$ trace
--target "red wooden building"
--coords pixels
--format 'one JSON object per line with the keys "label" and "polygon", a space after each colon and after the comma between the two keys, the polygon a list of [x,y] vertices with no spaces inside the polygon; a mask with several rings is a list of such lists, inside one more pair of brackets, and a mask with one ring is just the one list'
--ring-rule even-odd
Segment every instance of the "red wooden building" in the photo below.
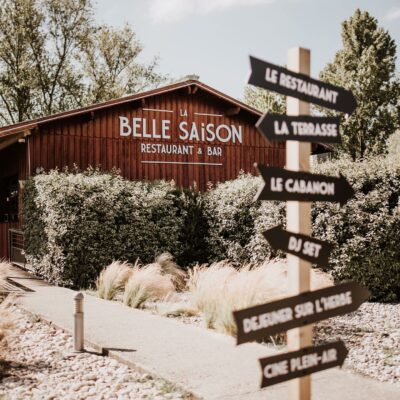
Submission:
{"label": "red wooden building", "polygon": [[22,245],[21,191],[27,178],[42,170],[77,166],[82,169],[91,166],[99,166],[106,171],[116,166],[127,179],[174,179],[177,184],[187,187],[195,183],[199,189],[204,190],[208,182],[220,182],[236,178],[240,170],[254,173],[254,162],[278,166],[285,165],[285,144],[268,142],[256,131],[255,124],[261,114],[256,110],[198,81],[188,80],[157,89],[66,112],[61,113],[0,128],[0,257],[10,257],[10,250],[16,260]]}

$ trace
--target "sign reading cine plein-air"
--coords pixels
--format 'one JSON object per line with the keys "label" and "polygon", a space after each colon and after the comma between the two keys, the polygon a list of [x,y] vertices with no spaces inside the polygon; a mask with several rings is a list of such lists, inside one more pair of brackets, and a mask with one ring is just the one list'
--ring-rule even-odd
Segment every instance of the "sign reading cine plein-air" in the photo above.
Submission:
{"label": "sign reading cine plein-air", "polygon": [[267,113],[260,118],[256,125],[260,133],[268,140],[276,140],[280,141],[293,140],[309,142],[328,143],[341,143],[340,130],[339,131],[340,122],[340,118],[336,117],[293,116],[289,116],[276,114],[271,114]]}
{"label": "sign reading cine plein-air", "polygon": [[275,356],[259,359],[262,371],[262,380],[261,387],[265,387],[310,374],[334,367],[342,365],[348,352],[342,340],[313,347],[306,347],[299,350]]}
{"label": "sign reading cine plein-air", "polygon": [[354,190],[344,177],[340,173],[340,177],[332,177],[304,172],[290,171],[283,168],[275,167],[269,167],[259,164],[256,166],[264,181],[264,185],[260,189],[255,198],[257,200],[271,200],[300,201],[304,202],[321,201],[338,202],[342,205],[346,203],[354,194]]}
{"label": "sign reading cine plein-air", "polygon": [[287,69],[261,60],[254,57],[250,57],[251,69],[251,74],[248,83],[268,90],[277,92],[283,95],[292,97],[331,109],[349,114],[353,112],[357,106],[356,101],[351,91],[323,82],[313,79],[306,75],[294,72]]}
{"label": "sign reading cine plein-air", "polygon": [[263,232],[263,235],[269,243],[274,249],[279,250],[298,256],[298,257],[321,266],[328,266],[329,262],[329,257],[333,247],[330,243],[313,238],[306,235],[286,231],[280,225]]}
{"label": "sign reading cine plein-air", "polygon": [[355,282],[346,283],[310,292],[305,292],[295,296],[233,312],[234,317],[237,328],[237,344],[240,344],[256,340],[261,340],[269,336],[288,330],[306,325],[332,317],[354,311],[366,300],[369,298],[370,292]]}

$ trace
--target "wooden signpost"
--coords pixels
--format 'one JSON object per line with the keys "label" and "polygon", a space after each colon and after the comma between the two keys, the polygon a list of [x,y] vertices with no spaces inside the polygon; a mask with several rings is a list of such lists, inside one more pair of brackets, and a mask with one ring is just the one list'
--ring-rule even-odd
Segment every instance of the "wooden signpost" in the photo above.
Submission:
{"label": "wooden signpost", "polygon": [[356,310],[369,296],[369,292],[356,283],[351,282],[310,292],[310,275],[311,263],[327,266],[332,245],[311,237],[311,201],[339,202],[342,206],[353,196],[354,191],[345,178],[311,174],[309,163],[312,142],[340,143],[339,119],[310,116],[309,102],[351,115],[357,106],[355,98],[351,92],[342,88],[310,78],[310,51],[302,48],[289,49],[287,69],[250,56],[251,70],[249,83],[287,96],[287,116],[267,114],[260,118],[256,126],[267,140],[286,140],[286,169],[256,165],[265,182],[256,196],[256,200],[286,200],[287,232],[278,226],[263,233],[273,247],[287,252],[288,298],[233,312],[237,328],[237,344],[258,340],[277,333],[287,331],[288,353],[261,359],[262,377],[261,388],[289,380],[289,400],[311,400],[311,373],[343,364],[347,351],[342,341],[312,347],[312,323],[337,315]]}
{"label": "wooden signpost", "polygon": [[287,201],[291,200],[305,202],[320,201],[339,202],[342,206],[354,195],[354,191],[345,178],[341,174],[339,178],[305,172],[290,171],[283,168],[275,167],[267,167],[263,165],[257,165],[258,170],[262,176],[265,184],[260,189],[256,196],[255,200],[282,200]]}
{"label": "wooden signpost", "polygon": [[341,366],[346,358],[348,352],[342,340],[318,346],[303,348],[300,350],[276,356],[260,359],[261,368],[263,373],[261,387],[265,387],[289,380],[307,375],[337,366]]}
{"label": "wooden signpost", "polygon": [[272,247],[277,250],[281,250],[299,257],[305,260],[320,266],[328,267],[329,256],[333,247],[330,243],[313,238],[309,236],[286,231],[280,225],[263,232],[263,235]]}
{"label": "wooden signpost", "polygon": [[[286,96],[290,96],[303,101],[308,102],[338,111],[344,112],[350,115],[355,109],[357,105],[352,92],[339,87],[309,77],[309,69],[303,68],[293,68],[291,63],[297,61],[293,58],[288,60],[288,69],[263,61],[254,57],[250,57],[251,69],[251,74],[248,83],[268,90],[277,92]],[[306,49],[298,49],[305,54]],[[301,67],[307,67],[304,63]],[[303,61],[307,60],[304,56]],[[302,113],[297,115],[303,115]]]}
{"label": "wooden signpost", "polygon": [[293,140],[309,142],[341,143],[340,130],[340,118],[336,117],[291,116],[276,114],[271,114],[267,113],[260,118],[256,125],[261,134],[268,140],[276,140],[280,141]]}
{"label": "wooden signpost", "polygon": [[356,282],[349,282],[342,284],[314,291],[304,292],[298,295],[237,311],[233,313],[237,328],[237,344],[263,339],[269,336],[336,316],[354,311],[369,297],[370,293]]}

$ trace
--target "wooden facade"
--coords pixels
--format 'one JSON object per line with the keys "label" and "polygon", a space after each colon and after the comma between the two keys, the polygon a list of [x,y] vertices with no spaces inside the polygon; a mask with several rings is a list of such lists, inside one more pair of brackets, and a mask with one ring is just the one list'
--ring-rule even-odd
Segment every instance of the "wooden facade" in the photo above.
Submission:
{"label": "wooden facade", "polygon": [[[221,182],[236,178],[240,171],[255,173],[254,162],[283,167],[285,163],[285,144],[268,142],[256,131],[255,124],[261,113],[197,81],[186,81],[155,90],[76,110],[0,128],[0,180],[14,175],[18,178],[20,191],[25,180],[39,171],[78,166],[81,170],[91,166],[98,166],[103,170],[118,168],[127,179],[174,180],[177,185],[187,187],[195,185],[201,190],[205,190],[208,182]],[[19,201],[19,219],[5,217],[0,224],[0,257],[9,257],[8,232],[10,228],[22,228],[21,201]]]}

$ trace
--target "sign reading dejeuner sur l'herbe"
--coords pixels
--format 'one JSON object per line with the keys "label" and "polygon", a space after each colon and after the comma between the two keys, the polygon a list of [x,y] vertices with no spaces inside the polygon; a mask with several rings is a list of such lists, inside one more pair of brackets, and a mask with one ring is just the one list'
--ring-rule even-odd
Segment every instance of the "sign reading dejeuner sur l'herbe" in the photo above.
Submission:
{"label": "sign reading dejeuner sur l'herbe", "polygon": [[307,375],[337,366],[341,366],[346,358],[348,352],[342,340],[313,347],[307,347],[300,350],[266,358],[259,359],[262,371],[262,379],[261,388],[266,387],[289,380]]}
{"label": "sign reading dejeuner sur l'herbe", "polygon": [[234,319],[237,327],[237,345],[251,341],[263,339],[271,335],[326,319],[334,316],[343,314],[354,311],[366,300],[369,298],[369,291],[355,282],[350,282],[310,292],[305,292],[299,295],[233,312]]}
{"label": "sign reading dejeuner sur l'herbe", "polygon": [[263,61],[254,57],[250,56],[251,70],[251,74],[248,83],[269,90],[277,92],[284,95],[293,97],[331,109],[349,114],[353,112],[357,106],[356,101],[351,91],[311,78],[309,76],[291,71],[279,66]]}
{"label": "sign reading dejeuner sur l'herbe", "polygon": [[310,202],[315,201],[320,201],[339,202],[342,206],[354,195],[354,191],[351,186],[341,174],[339,178],[305,172],[290,171],[283,168],[275,167],[267,167],[258,163],[256,167],[262,176],[264,184],[255,196],[255,200],[273,200]]}
{"label": "sign reading dejeuner sur l'herbe", "polygon": [[285,231],[280,225],[263,232],[263,235],[269,243],[274,249],[279,250],[298,256],[298,257],[321,266],[328,266],[329,261],[329,257],[333,247],[330,243],[313,238],[306,235]]}
{"label": "sign reading dejeuner sur l'herbe", "polygon": [[341,143],[340,130],[339,132],[340,118],[334,117],[297,116],[290,116],[266,113],[258,121],[256,126],[259,131],[266,139],[282,141],[292,140],[309,142],[328,143]]}

